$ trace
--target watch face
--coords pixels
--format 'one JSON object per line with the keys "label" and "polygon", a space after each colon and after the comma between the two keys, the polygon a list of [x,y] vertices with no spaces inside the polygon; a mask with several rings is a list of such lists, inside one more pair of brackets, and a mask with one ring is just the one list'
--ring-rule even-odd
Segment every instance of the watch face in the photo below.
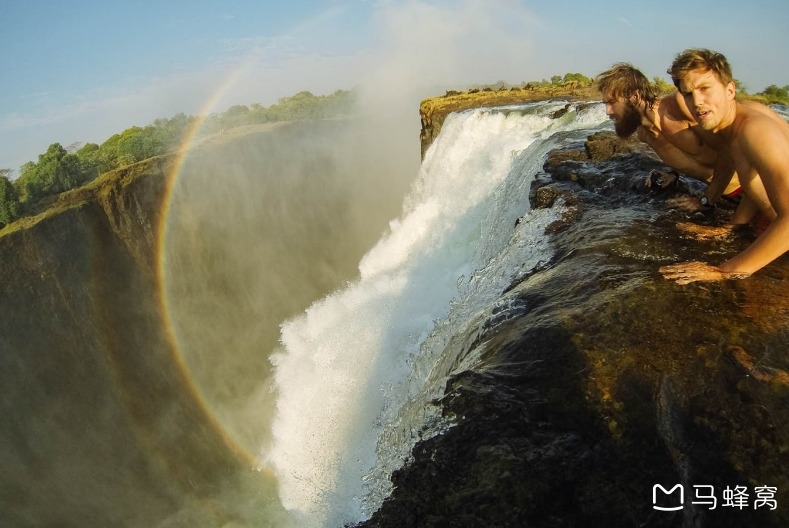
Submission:
{"label": "watch face", "polygon": [[709,204],[709,201],[707,197],[706,196],[702,196],[700,200],[702,205],[704,205],[705,206]]}

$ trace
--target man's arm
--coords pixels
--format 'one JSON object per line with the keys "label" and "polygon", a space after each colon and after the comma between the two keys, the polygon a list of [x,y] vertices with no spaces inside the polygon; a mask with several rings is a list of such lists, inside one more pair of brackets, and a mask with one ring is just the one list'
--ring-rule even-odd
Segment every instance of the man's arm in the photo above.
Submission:
{"label": "man's arm", "polygon": [[713,175],[713,170],[718,160],[718,156],[714,149],[704,143],[703,138],[697,133],[698,125],[688,110],[683,97],[677,92],[662,98],[657,108],[657,118],[660,124],[660,132],[655,136],[651,135],[640,129],[639,132],[645,132],[643,140],[649,144],[666,164],[679,171],[697,180],[709,182]]}
{"label": "man's arm", "polygon": [[744,251],[721,265],[720,269],[728,272],[753,273],[782,255],[789,250],[789,133],[767,118],[753,119],[744,124],[738,138],[738,146],[751,169],[746,186],[746,192],[759,208],[761,214],[773,219],[766,230]]}
{"label": "man's arm", "polygon": [[639,139],[649,145],[666,165],[678,171],[696,179],[703,181],[709,180],[713,175],[713,169],[702,164],[697,160],[669,142],[663,135],[654,136],[642,130],[644,129],[639,127],[638,134]]}
{"label": "man's arm", "polygon": [[708,199],[710,203],[716,203],[728,186],[735,174],[734,169],[730,161],[724,156],[718,155],[714,169],[712,178],[704,194]]}

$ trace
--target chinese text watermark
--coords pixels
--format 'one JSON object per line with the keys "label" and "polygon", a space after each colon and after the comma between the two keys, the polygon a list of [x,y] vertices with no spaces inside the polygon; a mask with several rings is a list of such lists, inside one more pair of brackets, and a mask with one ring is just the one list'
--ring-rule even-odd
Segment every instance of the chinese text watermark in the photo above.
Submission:
{"label": "chinese text watermark", "polygon": [[[714,486],[710,485],[693,485],[689,504],[707,506],[710,511],[719,507],[724,508],[733,508],[742,510],[751,508],[756,509],[764,508],[771,510],[776,510],[778,506],[776,498],[777,487],[764,485],[756,486],[751,489],[745,486],[727,486],[720,492],[720,502]],[[659,484],[654,484],[652,491],[652,499],[653,509],[663,511],[676,511],[681,510],[686,506],[685,489],[682,484],[678,484],[668,489]]]}

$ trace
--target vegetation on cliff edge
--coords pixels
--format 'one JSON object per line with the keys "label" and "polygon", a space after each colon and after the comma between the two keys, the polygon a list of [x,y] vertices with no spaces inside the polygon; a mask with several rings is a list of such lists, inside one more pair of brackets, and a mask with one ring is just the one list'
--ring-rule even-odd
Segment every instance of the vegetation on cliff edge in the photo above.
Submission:
{"label": "vegetation on cliff edge", "polygon": [[52,143],[45,153],[38,155],[38,162],[28,161],[20,169],[19,178],[12,180],[12,169],[0,169],[0,228],[21,216],[34,214],[63,192],[80,187],[103,174],[175,151],[199,124],[199,138],[241,126],[287,121],[331,118],[350,114],[356,96],[353,91],[338,90],[331,95],[317,96],[305,91],[280,99],[278,103],[268,107],[259,104],[233,106],[223,113],[213,114],[203,120],[197,117],[180,114],[168,119],[158,119],[146,127],[134,126],[112,136],[100,145],[94,143],[70,145],[67,149],[59,143]]}
{"label": "vegetation on cliff edge", "polygon": [[[282,99],[267,108],[259,104],[233,106],[224,112],[210,115],[203,120],[197,117],[178,114],[168,119],[158,119],[146,127],[134,126],[112,136],[103,143],[73,144],[65,148],[59,143],[53,143],[35,162],[31,161],[21,166],[19,177],[14,181],[12,169],[0,169],[0,228],[23,216],[33,214],[52,203],[59,194],[80,187],[106,173],[175,151],[196,126],[200,125],[199,136],[206,136],[243,126],[287,121],[331,118],[351,114],[356,95],[354,91],[338,90],[331,95],[316,96],[306,90]],[[598,96],[591,79],[580,73],[568,73],[537,82],[527,82],[514,86],[502,81],[461,91],[447,91],[445,95],[422,101],[423,129],[423,146],[438,134],[443,118],[449,112],[471,107],[510,104],[543,98],[568,96],[584,99],[592,99]],[[762,93],[748,95],[743,84],[737,81],[739,96],[771,104],[789,104],[789,87],[768,86]],[[675,88],[656,76],[653,83],[659,93],[667,93]],[[425,117],[432,122],[426,129]]]}

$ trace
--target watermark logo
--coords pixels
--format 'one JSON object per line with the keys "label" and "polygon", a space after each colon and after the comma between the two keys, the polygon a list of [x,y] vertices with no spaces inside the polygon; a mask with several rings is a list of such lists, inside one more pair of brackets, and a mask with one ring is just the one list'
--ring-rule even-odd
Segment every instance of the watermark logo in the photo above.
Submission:
{"label": "watermark logo", "polygon": [[[655,484],[653,487],[652,498],[654,510],[667,511],[676,511],[684,508],[684,487],[679,483],[669,490],[668,490],[659,484]],[[658,506],[658,489],[662,490],[662,493],[668,496],[674,494],[675,490],[679,489],[678,506],[667,507],[665,506]]]}
{"label": "watermark logo", "polygon": [[[764,508],[772,510],[776,510],[778,506],[776,498],[777,487],[764,485],[755,487],[751,491],[748,487],[739,485],[734,487],[728,486],[722,490],[720,504],[713,485],[692,485],[693,491],[690,502],[693,505],[707,506],[709,510],[714,510],[719,506],[743,510],[752,508],[757,509]],[[685,506],[685,487],[681,484],[677,484],[669,489],[659,484],[654,484],[652,491],[652,499],[653,509],[661,511],[675,511],[682,510]],[[755,495],[752,502],[751,492]]]}

